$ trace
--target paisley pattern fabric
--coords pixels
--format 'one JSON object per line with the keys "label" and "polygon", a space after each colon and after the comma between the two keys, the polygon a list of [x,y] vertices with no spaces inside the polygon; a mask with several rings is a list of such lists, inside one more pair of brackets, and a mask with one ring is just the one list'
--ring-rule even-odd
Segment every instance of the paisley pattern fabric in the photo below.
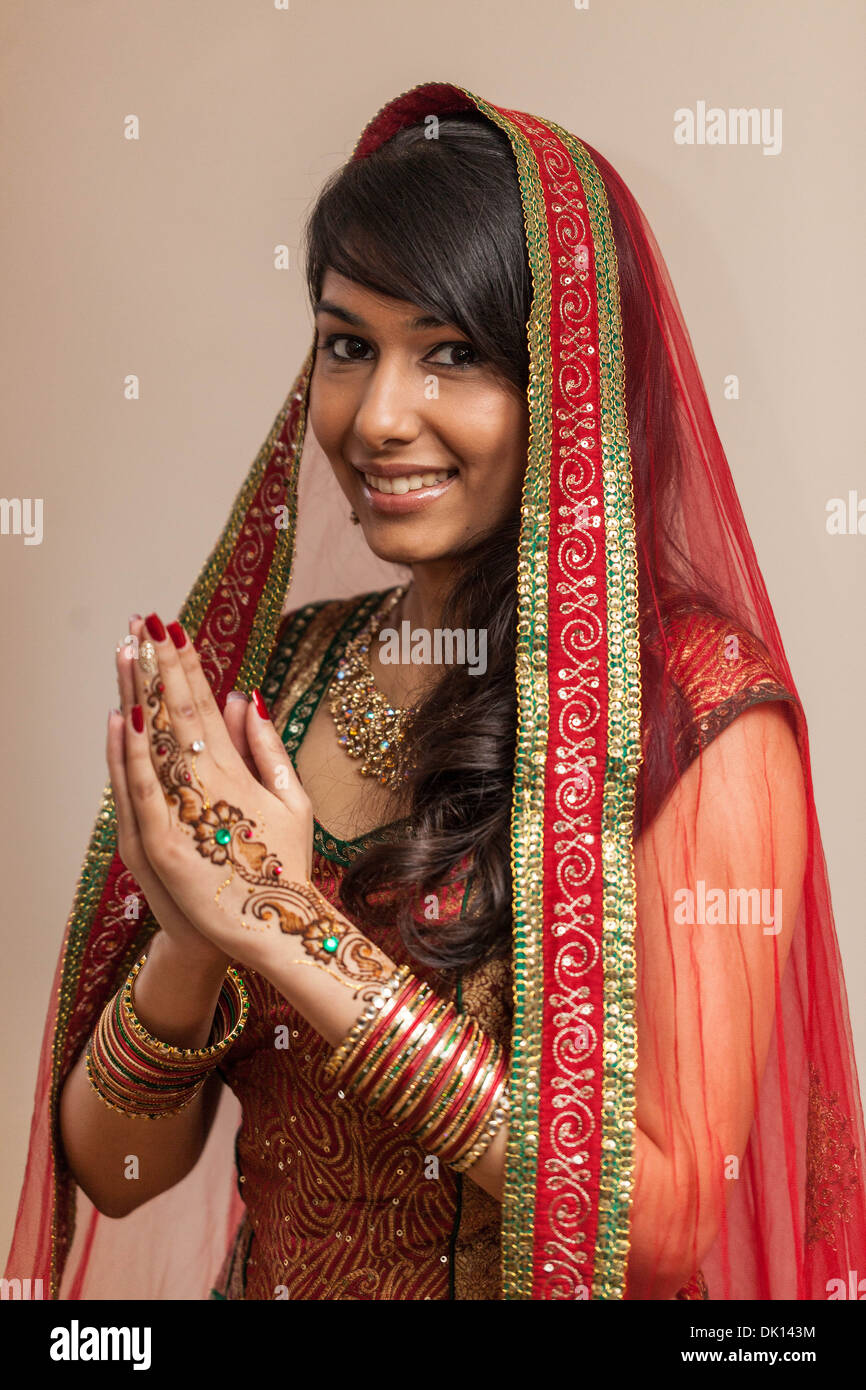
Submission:
{"label": "paisley pattern fabric", "polygon": [[[238,1179],[247,1210],[213,1296],[227,1299],[390,1300],[442,1299],[501,1300],[501,1205],[469,1178],[456,1175],[424,1153],[423,1148],[327,1082],[322,1072],[332,1049],[265,979],[241,966],[250,992],[251,1008],[247,1027],[222,1068],[222,1076],[241,1102],[243,1118],[236,1145]],[[290,753],[298,749],[348,640],[384,595],[379,592],[312,605],[287,615],[263,689]],[[678,627],[672,668],[703,733],[702,747],[755,699],[787,698],[752,645],[738,659],[719,658],[724,635],[706,619]],[[483,963],[459,980],[422,967],[407,955],[396,926],[357,925],[398,963],[406,962],[442,996],[456,1002],[507,1048],[511,1040],[513,982],[511,960],[501,958]],[[352,841],[339,840],[315,823],[312,879],[335,906],[344,869],[372,838],[399,830],[400,821]],[[472,876],[449,891],[442,908],[442,918],[457,917],[471,900]],[[700,1272],[675,1295],[679,1299],[707,1298],[706,1284]],[[388,920],[387,895],[380,895],[376,915]]]}

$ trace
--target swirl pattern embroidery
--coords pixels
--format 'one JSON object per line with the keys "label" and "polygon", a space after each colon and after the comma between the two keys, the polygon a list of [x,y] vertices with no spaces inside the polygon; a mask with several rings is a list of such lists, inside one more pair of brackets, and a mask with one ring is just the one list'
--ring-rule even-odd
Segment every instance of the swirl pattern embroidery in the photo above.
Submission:
{"label": "swirl pattern embroidery", "polygon": [[598,542],[602,520],[598,459],[598,381],[592,335],[592,302],[588,287],[590,230],[573,162],[557,137],[546,126],[524,119],[519,121],[537,151],[555,218],[549,229],[552,292],[561,320],[560,332],[551,336],[560,353],[551,365],[557,387],[552,449],[561,500],[556,517],[551,517],[551,585],[556,580],[557,610],[563,621],[560,633],[551,635],[550,667],[558,674],[558,711],[551,715],[551,738],[555,740],[558,819],[553,823],[556,870],[555,920],[546,928],[554,938],[550,1003],[555,1012],[550,1085],[553,1096],[543,1180],[548,1190],[548,1237],[542,1246],[548,1298],[574,1299],[592,1283],[591,1244],[587,1223],[592,1211],[590,1144],[596,1134],[597,1057],[602,1040],[587,978],[600,964],[597,925],[586,888],[598,872],[596,847],[599,832],[589,808],[600,801],[604,758],[599,756],[603,635],[598,610],[597,575],[604,570]]}

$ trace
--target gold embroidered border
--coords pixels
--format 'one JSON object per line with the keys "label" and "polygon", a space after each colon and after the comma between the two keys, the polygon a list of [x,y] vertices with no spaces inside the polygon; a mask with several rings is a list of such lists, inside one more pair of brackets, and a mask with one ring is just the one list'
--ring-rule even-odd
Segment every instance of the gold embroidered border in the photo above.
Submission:
{"label": "gold embroidered border", "polygon": [[[315,338],[284,410],[289,409],[292,398],[300,402],[287,487],[288,527],[278,531],[269,576],[257,609],[237,680],[239,688],[248,689],[260,685],[272,648],[286,594],[290,588],[294,561],[297,520],[299,471],[305,436],[309,386],[315,355]],[[277,438],[282,425],[273,429],[258,458],[267,461],[269,441]]]}
{"label": "gold embroidered border", "polygon": [[572,156],[585,191],[595,254],[598,318],[607,580],[608,708],[607,760],[603,797],[602,855],[604,867],[604,1069],[603,1073],[601,1162],[593,1298],[620,1299],[624,1297],[634,1173],[636,1037],[636,901],[633,842],[633,822],[636,782],[641,760],[640,724],[641,718],[636,532],[626,401],[618,268],[606,192],[599,173],[583,143],[553,122],[546,122],[562,139]]}

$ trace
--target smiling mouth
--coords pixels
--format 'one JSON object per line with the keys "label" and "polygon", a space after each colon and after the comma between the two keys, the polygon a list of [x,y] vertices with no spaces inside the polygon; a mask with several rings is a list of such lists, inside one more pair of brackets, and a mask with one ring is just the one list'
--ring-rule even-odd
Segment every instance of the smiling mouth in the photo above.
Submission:
{"label": "smiling mouth", "polygon": [[456,475],[458,469],[452,469],[402,475],[388,478],[365,472],[362,475],[371,490],[387,495],[402,495],[439,484]]}

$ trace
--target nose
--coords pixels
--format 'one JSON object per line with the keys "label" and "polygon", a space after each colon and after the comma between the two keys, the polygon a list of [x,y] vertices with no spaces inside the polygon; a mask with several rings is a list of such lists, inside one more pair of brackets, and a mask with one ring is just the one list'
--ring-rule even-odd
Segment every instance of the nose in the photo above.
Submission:
{"label": "nose", "polygon": [[378,450],[391,441],[407,443],[417,438],[421,427],[419,406],[423,398],[423,390],[418,381],[416,374],[393,360],[388,361],[382,356],[365,381],[363,392],[354,420],[354,431],[363,446],[371,452]]}

